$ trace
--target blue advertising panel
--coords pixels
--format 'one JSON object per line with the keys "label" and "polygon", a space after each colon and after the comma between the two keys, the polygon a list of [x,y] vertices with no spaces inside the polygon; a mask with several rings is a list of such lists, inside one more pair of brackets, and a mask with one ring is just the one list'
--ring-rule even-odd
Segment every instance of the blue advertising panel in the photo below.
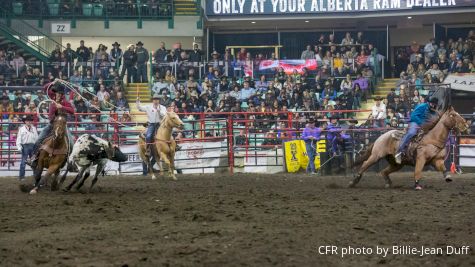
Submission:
{"label": "blue advertising panel", "polygon": [[272,15],[330,15],[347,14],[365,12],[398,11],[405,12],[413,10],[421,11],[425,9],[432,10],[437,9],[441,10],[460,7],[475,7],[475,0],[206,0],[206,16],[211,17],[250,16],[263,15],[267,16]]}

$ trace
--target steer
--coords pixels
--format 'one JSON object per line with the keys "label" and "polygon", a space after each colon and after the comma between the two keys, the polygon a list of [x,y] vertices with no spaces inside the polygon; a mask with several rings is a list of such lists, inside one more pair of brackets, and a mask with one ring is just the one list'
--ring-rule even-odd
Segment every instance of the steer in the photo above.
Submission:
{"label": "steer", "polygon": [[[70,191],[73,185],[80,181],[76,188],[77,191],[82,187],[85,181],[90,175],[90,168],[95,165],[97,165],[95,174],[90,186],[89,191],[91,191],[95,183],[97,182],[99,174],[103,171],[108,159],[117,162],[123,162],[127,161],[127,156],[121,152],[119,148],[109,142],[94,135],[86,134],[80,136],[74,145],[70,156],[68,160],[68,166],[74,164],[78,167],[79,171],[74,180],[63,190]],[[60,185],[61,186],[65,179],[68,172],[67,170],[61,178]]]}

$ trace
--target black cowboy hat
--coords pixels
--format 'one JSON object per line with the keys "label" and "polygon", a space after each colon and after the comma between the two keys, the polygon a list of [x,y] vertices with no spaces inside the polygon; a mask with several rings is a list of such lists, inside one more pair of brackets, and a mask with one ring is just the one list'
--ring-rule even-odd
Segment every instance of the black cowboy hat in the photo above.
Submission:
{"label": "black cowboy hat", "polygon": [[140,41],[135,45],[139,46],[139,45],[143,46],[144,44]]}
{"label": "black cowboy hat", "polygon": [[120,46],[120,45],[116,40],[116,42],[111,45],[113,46]]}
{"label": "black cowboy hat", "polygon": [[311,117],[308,119],[308,123],[315,123],[316,122],[315,118]]}
{"label": "black cowboy hat", "polygon": [[427,100],[427,102],[435,104],[438,104],[439,101],[437,97],[429,97]]}
{"label": "black cowboy hat", "polygon": [[51,92],[58,93],[64,94],[64,88],[63,90],[62,86],[58,85],[53,85],[51,89],[53,91]]}
{"label": "black cowboy hat", "polygon": [[379,96],[378,96],[374,97],[375,102],[376,101],[380,101],[384,99],[383,98]]}
{"label": "black cowboy hat", "polygon": [[29,121],[33,121],[33,119],[32,115],[25,115],[27,116],[23,116],[22,119],[23,122]]}

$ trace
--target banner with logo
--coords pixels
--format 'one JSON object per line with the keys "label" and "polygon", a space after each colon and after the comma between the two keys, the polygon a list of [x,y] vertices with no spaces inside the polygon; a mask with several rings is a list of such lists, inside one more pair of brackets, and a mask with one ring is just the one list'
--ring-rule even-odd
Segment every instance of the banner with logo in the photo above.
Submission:
{"label": "banner with logo", "polygon": [[446,78],[443,83],[446,84],[450,84],[452,89],[460,90],[465,91],[475,92],[475,73],[461,73],[459,74],[449,74]]}
{"label": "banner with logo", "polygon": [[219,167],[221,150],[221,142],[198,142],[194,143],[180,143],[181,150],[176,152],[175,159],[175,169],[194,168],[198,169],[201,168],[210,168]]}
{"label": "banner with logo", "polygon": [[259,70],[261,71],[269,69],[279,68],[283,68],[286,74],[292,74],[294,70],[298,70],[296,71],[301,74],[303,73],[303,69],[305,68],[310,71],[315,70],[317,69],[318,65],[316,60],[314,59],[310,59],[312,60],[264,60],[260,62],[259,66]]}
{"label": "banner with logo", "polygon": [[[301,169],[306,170],[308,165],[309,159],[307,155],[305,142],[302,140],[295,140],[289,141],[284,143],[284,158],[286,166],[287,172],[297,172]],[[317,144],[316,148],[317,152],[325,152],[325,140],[320,140]],[[316,154],[314,163],[317,170],[320,166],[320,155]]]}

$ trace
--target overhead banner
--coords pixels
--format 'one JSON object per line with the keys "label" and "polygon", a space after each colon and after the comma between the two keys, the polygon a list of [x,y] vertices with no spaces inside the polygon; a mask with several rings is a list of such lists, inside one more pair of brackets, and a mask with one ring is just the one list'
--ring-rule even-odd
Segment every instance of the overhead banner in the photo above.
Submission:
{"label": "overhead banner", "polygon": [[298,73],[303,74],[303,69],[305,68],[309,71],[316,70],[318,66],[317,61],[314,59],[310,60],[264,60],[260,62],[259,67],[259,71],[263,71],[268,69],[283,68],[285,73],[288,74],[292,74],[295,69]]}
{"label": "overhead banner", "polygon": [[216,16],[257,15],[282,15],[305,14],[321,14],[350,13],[369,12],[392,11],[421,11],[421,9],[443,9],[459,7],[475,6],[474,0],[207,0],[206,5],[206,15],[210,17]]}
{"label": "overhead banner", "polygon": [[465,91],[475,92],[475,73],[462,73],[460,74],[449,74],[446,78],[443,83],[446,84],[450,84],[452,89],[460,90]]}

